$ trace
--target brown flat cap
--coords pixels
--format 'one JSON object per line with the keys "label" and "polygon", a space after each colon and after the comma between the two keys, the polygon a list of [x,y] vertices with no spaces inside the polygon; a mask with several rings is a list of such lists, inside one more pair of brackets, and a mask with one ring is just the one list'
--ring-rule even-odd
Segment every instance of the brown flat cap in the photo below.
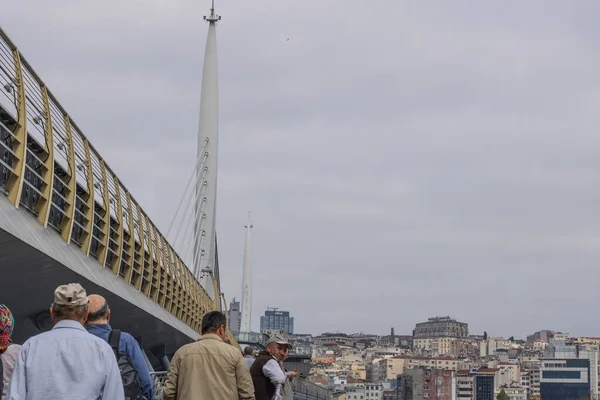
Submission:
{"label": "brown flat cap", "polygon": [[62,285],[57,288],[54,293],[54,304],[58,305],[71,306],[80,306],[88,304],[88,298],[85,290],[80,284],[76,283],[69,283],[71,284]]}

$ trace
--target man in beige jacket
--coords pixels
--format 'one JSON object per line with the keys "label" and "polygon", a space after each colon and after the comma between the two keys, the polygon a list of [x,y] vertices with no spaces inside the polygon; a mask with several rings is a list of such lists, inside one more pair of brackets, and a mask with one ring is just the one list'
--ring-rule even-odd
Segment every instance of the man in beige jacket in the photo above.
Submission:
{"label": "man in beige jacket", "polygon": [[202,321],[202,335],[196,342],[181,347],[175,354],[171,362],[166,381],[162,400],[223,400],[254,399],[254,387],[248,368],[239,349],[224,342],[226,338],[225,317],[221,312],[214,311],[206,314]]}

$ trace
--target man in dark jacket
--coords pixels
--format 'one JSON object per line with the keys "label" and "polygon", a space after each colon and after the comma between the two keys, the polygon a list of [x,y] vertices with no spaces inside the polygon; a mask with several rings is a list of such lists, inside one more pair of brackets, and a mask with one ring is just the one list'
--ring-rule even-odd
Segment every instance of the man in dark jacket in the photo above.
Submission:
{"label": "man in dark jacket", "polygon": [[291,345],[281,337],[274,335],[269,341],[266,347],[266,351],[261,352],[255,360],[250,370],[255,390],[255,394],[256,400],[280,400],[282,388],[287,381],[286,375],[280,362],[283,358],[286,351]]}

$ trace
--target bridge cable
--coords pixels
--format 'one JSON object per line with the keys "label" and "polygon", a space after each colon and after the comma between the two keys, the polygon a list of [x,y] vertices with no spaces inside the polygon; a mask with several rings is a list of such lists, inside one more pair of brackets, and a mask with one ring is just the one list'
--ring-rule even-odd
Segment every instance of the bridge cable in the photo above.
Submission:
{"label": "bridge cable", "polygon": [[[188,191],[191,186],[191,183],[197,171],[205,161],[205,157],[200,157],[197,161],[195,166],[187,182],[185,191],[178,206],[175,214],[168,229],[166,236],[168,237],[175,222],[178,214],[184,201]],[[203,154],[208,144],[208,137],[205,141],[200,153]]]}
{"label": "bridge cable", "polygon": [[[195,201],[195,196],[192,195],[188,196],[187,204],[186,205],[185,210],[182,215],[182,218],[175,235],[173,245],[176,246],[178,242],[182,229],[184,225],[185,224],[189,225],[190,221],[193,220],[192,215],[189,215],[192,208],[191,206]],[[184,231],[185,232],[187,231],[187,227]]]}
{"label": "bridge cable", "polygon": [[183,232],[182,242],[181,243],[181,247],[183,259],[187,266],[187,260],[190,249],[193,245],[193,241],[189,239],[191,232],[193,235],[193,227],[195,224],[195,220],[193,217],[193,211],[187,218],[183,220],[178,233]]}

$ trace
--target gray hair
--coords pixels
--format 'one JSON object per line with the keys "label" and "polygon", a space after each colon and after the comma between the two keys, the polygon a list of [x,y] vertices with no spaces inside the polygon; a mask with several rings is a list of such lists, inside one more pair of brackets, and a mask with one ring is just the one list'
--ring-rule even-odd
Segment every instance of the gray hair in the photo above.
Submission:
{"label": "gray hair", "polygon": [[89,305],[87,304],[82,305],[78,306],[71,306],[55,304],[53,302],[52,307],[52,312],[54,319],[59,320],[83,320],[85,317],[88,310]]}

